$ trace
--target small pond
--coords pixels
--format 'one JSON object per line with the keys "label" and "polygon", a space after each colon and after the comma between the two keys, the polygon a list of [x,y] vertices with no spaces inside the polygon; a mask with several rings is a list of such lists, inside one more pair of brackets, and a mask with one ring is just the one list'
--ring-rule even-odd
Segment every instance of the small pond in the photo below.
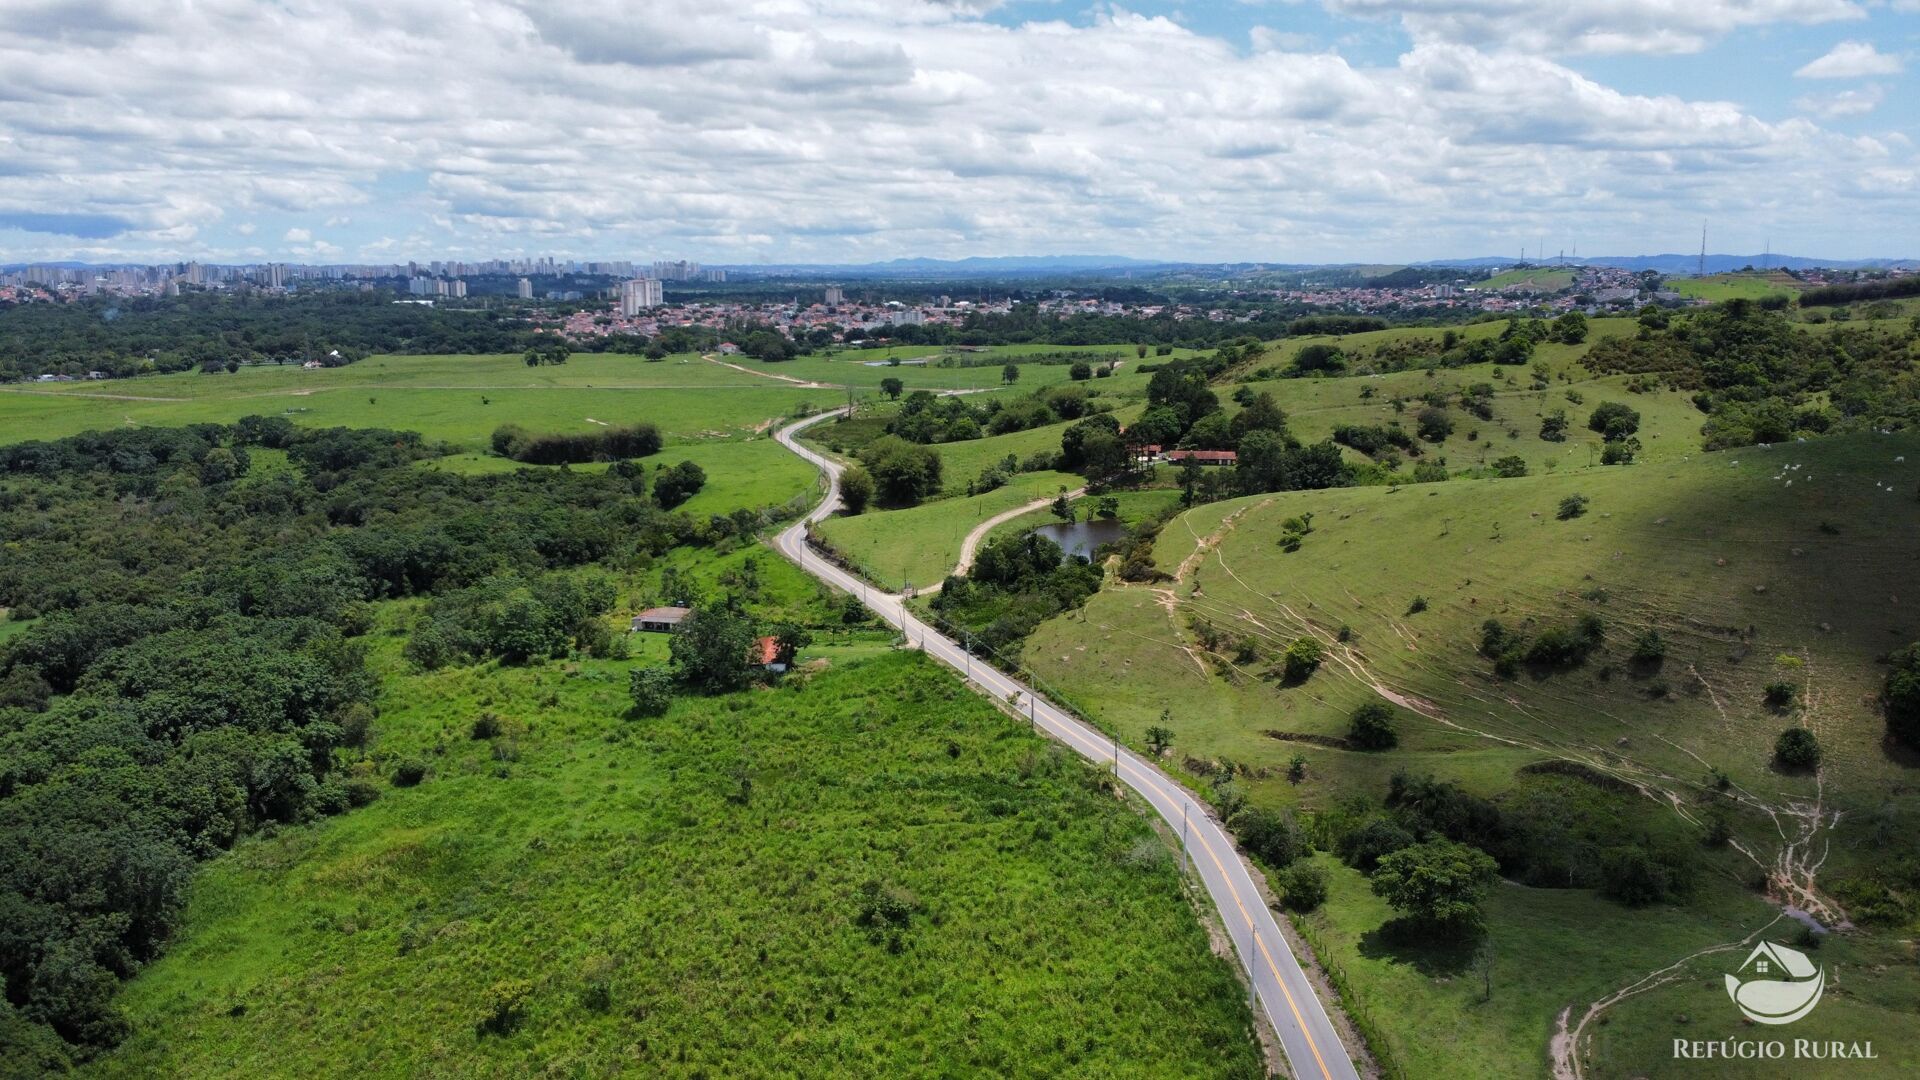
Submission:
{"label": "small pond", "polygon": [[1066,556],[1082,556],[1090,558],[1100,545],[1120,541],[1126,534],[1126,526],[1117,520],[1107,519],[1096,519],[1071,523],[1058,522],[1037,527],[1037,533],[1061,546]]}

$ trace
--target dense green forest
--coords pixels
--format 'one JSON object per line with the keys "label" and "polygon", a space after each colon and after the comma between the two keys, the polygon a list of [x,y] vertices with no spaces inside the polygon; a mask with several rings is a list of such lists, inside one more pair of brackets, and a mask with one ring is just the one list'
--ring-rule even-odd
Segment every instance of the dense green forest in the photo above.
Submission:
{"label": "dense green forest", "polygon": [[79,376],[98,370],[117,377],[261,360],[298,363],[308,358],[338,363],[373,353],[458,354],[518,352],[532,340],[528,324],[510,311],[434,307],[394,302],[394,294],[379,292],[315,292],[284,296],[190,293],[174,298],[101,297],[70,303],[0,304],[0,383],[49,373]]}
{"label": "dense green forest", "polygon": [[606,655],[616,645],[605,624],[614,591],[599,569],[633,566],[679,545],[729,543],[770,521],[757,510],[697,522],[648,498],[641,464],[601,471],[531,470],[477,477],[411,467],[440,448],[398,431],[297,428],[282,418],[249,417],[231,425],[115,430],[0,449],[0,608],[29,625],[0,647],[0,1059],[53,1068],[115,1044],[127,1030],[112,1001],[116,985],[158,954],[177,925],[194,866],[251,832],[343,812],[408,779],[408,766],[365,753],[376,687],[361,644],[379,600],[436,595],[416,633],[431,632],[434,664],[456,656]]}

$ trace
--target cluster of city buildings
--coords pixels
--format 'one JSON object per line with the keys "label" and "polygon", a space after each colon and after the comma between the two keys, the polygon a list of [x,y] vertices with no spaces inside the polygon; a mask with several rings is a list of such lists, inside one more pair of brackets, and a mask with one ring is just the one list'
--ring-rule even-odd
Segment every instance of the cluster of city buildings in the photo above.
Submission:
{"label": "cluster of city buildings", "polygon": [[[1466,278],[1404,286],[1385,285],[1323,286],[1274,290],[1270,295],[1280,300],[1356,313],[1378,314],[1428,310],[1465,310],[1500,313],[1539,309],[1600,311],[1610,307],[1632,307],[1652,302],[1675,304],[1684,302],[1676,292],[1649,288],[1645,279],[1631,270],[1582,266],[1558,268],[1538,267],[1514,281],[1499,283],[1502,273],[1486,279]],[[1554,277],[1570,273],[1571,283],[1563,285]]]}
{"label": "cluster of city buildings", "polygon": [[[941,294],[917,305],[890,300],[850,298],[842,285],[827,285],[815,295],[780,301],[725,301],[671,302],[660,279],[635,279],[620,284],[612,311],[584,310],[553,318],[550,326],[567,336],[581,339],[619,335],[655,336],[672,327],[723,329],[747,324],[769,327],[795,339],[824,330],[840,341],[851,331],[872,332],[906,326],[959,326],[975,315],[1011,313],[1014,301],[1005,298],[968,300]],[[1063,289],[1036,301],[1042,314],[1057,318],[1087,315],[1145,318],[1168,316],[1177,320],[1202,319],[1216,322],[1249,321],[1253,314],[1188,304],[1138,304],[1084,297]]]}

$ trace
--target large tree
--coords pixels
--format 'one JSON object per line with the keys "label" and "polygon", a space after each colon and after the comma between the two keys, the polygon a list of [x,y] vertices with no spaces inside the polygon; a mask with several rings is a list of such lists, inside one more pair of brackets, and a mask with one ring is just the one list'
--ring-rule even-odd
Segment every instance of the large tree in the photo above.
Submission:
{"label": "large tree", "polygon": [[751,681],[753,669],[751,651],[755,643],[754,627],[744,618],[721,609],[701,609],[688,614],[673,635],[669,647],[671,661],[677,675],[684,684],[704,692],[723,693],[743,688]]}
{"label": "large tree", "polygon": [[874,440],[860,452],[860,459],[872,477],[883,501],[896,505],[913,505],[940,490],[942,475],[942,459],[935,451],[893,435],[886,435]]}
{"label": "large tree", "polygon": [[1460,932],[1478,923],[1480,907],[1496,879],[1497,868],[1493,858],[1477,848],[1440,838],[1387,853],[1379,858],[1372,880],[1372,890],[1405,916],[1443,932]]}

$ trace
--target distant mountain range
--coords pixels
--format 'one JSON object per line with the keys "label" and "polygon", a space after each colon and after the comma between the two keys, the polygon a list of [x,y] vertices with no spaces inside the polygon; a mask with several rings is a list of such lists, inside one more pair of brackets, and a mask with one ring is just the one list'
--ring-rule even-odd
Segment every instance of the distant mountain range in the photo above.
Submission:
{"label": "distant mountain range", "polygon": [[[1708,274],[1723,273],[1752,268],[1803,270],[1816,268],[1849,269],[1920,267],[1920,259],[1888,258],[1853,260],[1826,259],[1769,253],[1748,255],[1708,254],[1705,258],[1705,269]],[[1536,260],[1533,265],[1599,266],[1637,271],[1651,270],[1664,275],[1690,276],[1698,272],[1701,261],[1699,254],[1661,254],[1633,256],[1601,256]],[[1434,260],[1412,264],[1421,267],[1453,267],[1476,268],[1514,266],[1517,261],[1511,257],[1489,256],[1472,258]]]}
{"label": "distant mountain range", "polygon": [[1053,275],[1113,270],[1134,271],[1157,269],[1189,264],[1159,260],[1145,260],[1116,255],[1044,255],[1040,256],[1006,256],[945,259],[915,257],[863,264],[717,264],[716,268],[759,275],[788,274],[811,276],[832,276],[887,277],[896,276],[964,278],[968,277]]}

